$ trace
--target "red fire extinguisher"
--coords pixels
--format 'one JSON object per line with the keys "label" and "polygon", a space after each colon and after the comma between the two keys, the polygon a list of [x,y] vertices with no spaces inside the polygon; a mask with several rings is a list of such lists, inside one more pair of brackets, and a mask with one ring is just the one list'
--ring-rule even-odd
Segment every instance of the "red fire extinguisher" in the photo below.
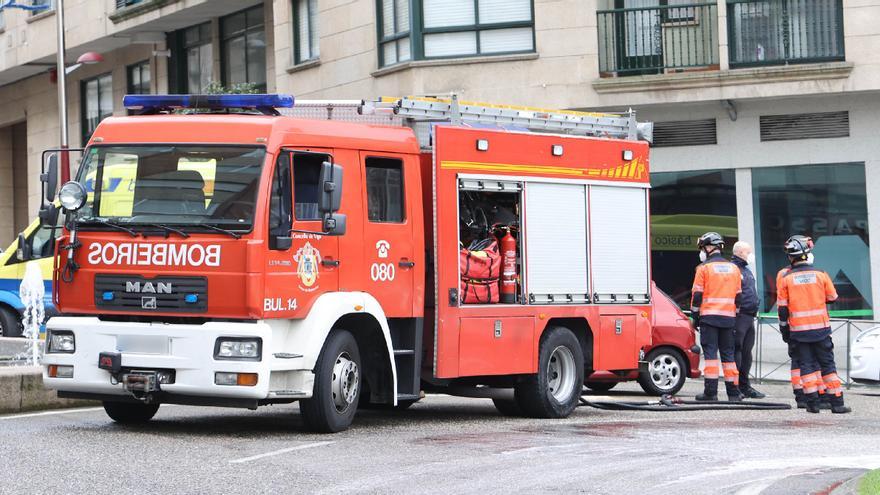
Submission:
{"label": "red fire extinguisher", "polygon": [[517,248],[517,241],[511,233],[511,227],[507,226],[502,229],[503,235],[500,240],[500,244],[502,255],[502,271],[500,295],[500,302],[503,303],[511,304],[516,302],[517,274],[516,266]]}

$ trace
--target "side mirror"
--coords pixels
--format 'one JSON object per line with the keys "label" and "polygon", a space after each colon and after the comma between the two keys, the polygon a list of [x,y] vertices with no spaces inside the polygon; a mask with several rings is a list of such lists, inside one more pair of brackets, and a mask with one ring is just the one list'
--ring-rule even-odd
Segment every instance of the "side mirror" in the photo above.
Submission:
{"label": "side mirror", "polygon": [[286,251],[292,247],[292,237],[288,236],[272,235],[271,234],[269,242],[271,250],[277,250]]}
{"label": "side mirror", "polygon": [[53,227],[57,225],[59,216],[60,210],[54,203],[50,202],[39,211],[39,217],[41,226],[49,226]]}
{"label": "side mirror", "polygon": [[24,233],[18,233],[18,242],[16,254],[16,258],[20,261],[27,261],[31,259],[31,249],[26,237],[25,237]]}
{"label": "side mirror", "polygon": [[346,215],[337,213],[328,213],[324,215],[323,224],[323,230],[327,235],[338,236],[344,235],[346,231]]}
{"label": "side mirror", "polygon": [[54,152],[47,155],[46,163],[44,165],[45,172],[40,176],[40,180],[45,184],[44,189],[44,195],[46,202],[51,203],[54,201],[58,184],[58,175],[59,171],[58,166],[58,154]]}
{"label": "side mirror", "polygon": [[328,162],[323,162],[320,177],[321,190],[318,207],[320,212],[325,214],[334,213],[340,209],[342,196],[343,174],[342,166]]}

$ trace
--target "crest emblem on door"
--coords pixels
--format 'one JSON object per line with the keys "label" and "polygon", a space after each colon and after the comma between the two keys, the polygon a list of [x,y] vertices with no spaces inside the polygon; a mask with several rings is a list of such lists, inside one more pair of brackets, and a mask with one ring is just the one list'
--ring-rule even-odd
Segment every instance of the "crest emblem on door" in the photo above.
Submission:
{"label": "crest emblem on door", "polygon": [[294,256],[294,260],[297,264],[297,273],[301,282],[305,288],[309,288],[315,285],[318,279],[319,273],[318,265],[320,262],[320,252],[307,241],[306,244],[299,249]]}

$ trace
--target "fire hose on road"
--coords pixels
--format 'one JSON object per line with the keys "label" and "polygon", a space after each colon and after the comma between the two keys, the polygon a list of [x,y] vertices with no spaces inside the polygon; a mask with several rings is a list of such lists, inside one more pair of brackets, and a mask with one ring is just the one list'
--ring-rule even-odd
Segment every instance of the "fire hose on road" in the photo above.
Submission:
{"label": "fire hose on road", "polygon": [[692,411],[745,410],[787,410],[792,408],[791,404],[783,403],[748,401],[733,402],[723,401],[705,401],[685,400],[664,394],[659,400],[649,401],[589,401],[582,396],[579,405],[593,407],[598,409],[620,411],[629,410],[652,411]]}

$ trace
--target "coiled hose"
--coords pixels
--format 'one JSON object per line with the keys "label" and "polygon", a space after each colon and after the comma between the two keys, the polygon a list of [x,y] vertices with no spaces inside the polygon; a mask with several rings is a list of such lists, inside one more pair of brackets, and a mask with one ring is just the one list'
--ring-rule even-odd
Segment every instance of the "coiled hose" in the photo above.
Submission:
{"label": "coiled hose", "polygon": [[792,408],[791,404],[783,403],[748,401],[733,402],[723,401],[706,401],[684,400],[664,394],[659,400],[642,402],[606,401],[588,401],[582,396],[578,406],[587,406],[599,409],[621,411],[626,410],[649,411],[699,411],[740,410],[787,410]]}

